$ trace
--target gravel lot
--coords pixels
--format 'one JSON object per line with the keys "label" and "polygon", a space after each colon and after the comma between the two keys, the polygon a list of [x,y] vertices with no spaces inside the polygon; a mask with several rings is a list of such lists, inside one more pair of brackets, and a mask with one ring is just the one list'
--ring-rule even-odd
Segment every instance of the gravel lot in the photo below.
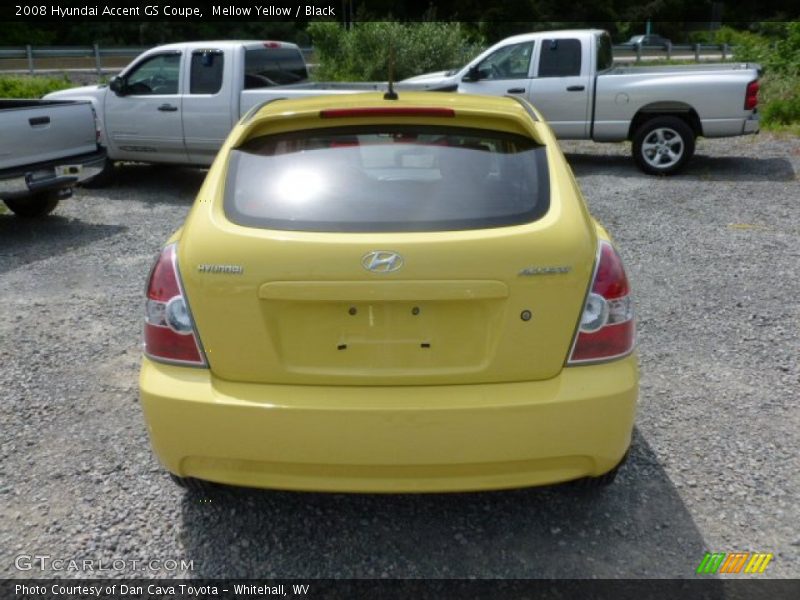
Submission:
{"label": "gravel lot", "polygon": [[[683,176],[661,179],[644,176],[635,169],[624,146],[564,145],[593,211],[617,239],[636,292],[642,372],[641,398],[632,457],[613,487],[589,496],[568,488],[457,495],[379,496],[221,490],[203,499],[180,492],[152,457],[136,393],[144,279],[160,245],[182,221],[203,178],[203,171],[130,165],[120,170],[116,185],[104,190],[80,190],[45,222],[29,223],[0,214],[0,429],[0,568],[4,577],[56,574],[16,571],[13,558],[20,554],[47,554],[55,558],[194,560],[194,571],[177,571],[180,577],[262,576],[320,577],[691,577],[705,550],[774,552],[767,576],[800,577],[800,487],[798,449],[800,426],[800,292],[799,139],[762,135],[756,138],[700,142],[697,157]],[[137,574],[164,577],[174,573],[162,570]],[[133,570],[103,575],[134,576]]]}

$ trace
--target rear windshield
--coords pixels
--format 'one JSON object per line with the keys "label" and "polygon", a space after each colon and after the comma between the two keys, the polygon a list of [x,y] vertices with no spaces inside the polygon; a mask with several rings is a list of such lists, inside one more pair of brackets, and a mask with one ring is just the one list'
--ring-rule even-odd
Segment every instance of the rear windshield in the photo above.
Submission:
{"label": "rear windshield", "polygon": [[334,232],[397,232],[463,230],[514,225],[534,221],[547,211],[549,204],[549,184],[545,148],[522,136],[487,131],[432,127],[379,126],[342,129],[329,129],[260,137],[250,140],[231,153],[223,207],[229,220],[240,225],[283,230]]}
{"label": "rear windshield", "polygon": [[302,55],[298,49],[290,48],[265,48],[263,49],[249,49],[245,51],[245,58],[244,89],[253,89],[304,82],[308,76],[306,65]]}

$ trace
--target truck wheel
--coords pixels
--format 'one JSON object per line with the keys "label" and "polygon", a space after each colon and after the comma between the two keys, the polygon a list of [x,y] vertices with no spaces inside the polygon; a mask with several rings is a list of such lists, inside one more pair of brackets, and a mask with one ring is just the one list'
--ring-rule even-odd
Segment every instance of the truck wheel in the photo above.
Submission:
{"label": "truck wheel", "polygon": [[3,201],[9,209],[16,215],[23,218],[36,218],[44,216],[50,213],[55,209],[63,195],[60,191],[51,191],[41,192],[29,197],[21,199],[7,199]]}
{"label": "truck wheel", "polygon": [[633,156],[639,168],[646,173],[657,175],[671,175],[683,168],[695,151],[695,134],[686,122],[677,117],[669,116],[662,116],[653,118],[645,122],[636,132],[633,138]]}
{"label": "truck wheel", "polygon": [[106,187],[112,183],[115,173],[114,160],[106,159],[102,170],[94,177],[80,184],[83,187],[91,189],[102,188]]}

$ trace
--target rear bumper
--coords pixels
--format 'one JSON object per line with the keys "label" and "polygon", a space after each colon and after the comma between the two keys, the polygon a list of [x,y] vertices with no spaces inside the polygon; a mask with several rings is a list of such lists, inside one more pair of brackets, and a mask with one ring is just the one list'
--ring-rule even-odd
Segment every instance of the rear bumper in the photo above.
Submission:
{"label": "rear bumper", "polygon": [[154,451],[166,468],[177,475],[245,486],[316,491],[374,492],[429,492],[513,488],[553,483],[606,473],[620,461],[630,444],[638,391],[636,355],[599,365],[564,368],[559,376],[545,381],[473,385],[373,387],[264,385],[224,382],[213,377],[208,370],[169,366],[143,359],[140,381],[141,401]]}
{"label": "rear bumper", "polygon": [[742,133],[745,135],[751,134],[755,134],[759,132],[759,127],[760,121],[758,112],[754,114],[744,121],[743,129]]}
{"label": "rear bumper", "polygon": [[99,149],[92,153],[45,162],[0,172],[0,198],[12,199],[24,197],[43,191],[67,188],[93,178],[101,172],[105,164],[106,156],[106,149]]}

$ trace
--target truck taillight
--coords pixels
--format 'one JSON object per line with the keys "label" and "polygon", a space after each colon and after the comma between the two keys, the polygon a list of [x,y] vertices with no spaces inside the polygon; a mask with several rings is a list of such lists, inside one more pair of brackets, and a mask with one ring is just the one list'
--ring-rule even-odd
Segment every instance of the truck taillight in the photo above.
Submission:
{"label": "truck taillight", "polygon": [[758,94],[760,87],[758,80],[750,82],[747,86],[744,107],[747,110],[752,110],[756,108],[758,104]]}
{"label": "truck taillight", "polygon": [[208,365],[203,355],[186,298],[181,285],[177,262],[175,243],[164,248],[152,269],[147,288],[144,335],[144,352],[147,357],[163,362],[204,367]]}
{"label": "truck taillight", "polygon": [[97,115],[96,111],[93,104],[91,108],[95,127],[96,144],[100,145],[101,139],[101,132]]}
{"label": "truck taillight", "polygon": [[585,303],[576,337],[568,363],[572,365],[603,361],[615,358],[620,358],[630,353],[634,346],[635,328],[633,314],[633,305],[628,281],[620,258],[610,243],[604,240],[599,242],[599,248],[596,268],[591,288]]}

